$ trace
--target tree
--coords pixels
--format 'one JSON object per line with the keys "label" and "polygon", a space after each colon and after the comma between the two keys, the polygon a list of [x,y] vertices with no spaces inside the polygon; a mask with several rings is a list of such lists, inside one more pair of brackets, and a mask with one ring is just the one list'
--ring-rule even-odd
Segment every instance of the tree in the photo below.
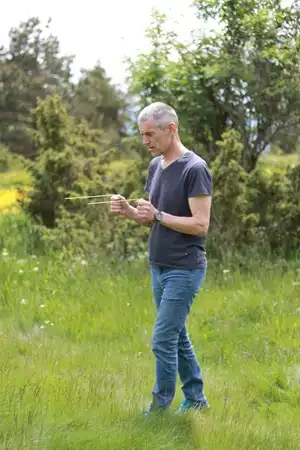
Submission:
{"label": "tree", "polygon": [[[37,158],[27,164],[31,173],[32,183],[30,191],[21,203],[23,209],[37,222],[42,238],[48,246],[59,250],[63,247],[67,247],[73,251],[98,254],[108,252],[110,255],[128,257],[141,251],[145,247],[147,229],[129,221],[112,216],[107,205],[89,205],[88,201],[107,201],[112,193],[121,193],[128,198],[136,198],[141,195],[141,186],[145,182],[142,171],[143,162],[135,153],[133,144],[129,141],[125,145],[127,152],[135,154],[136,158],[122,165],[123,161],[117,161],[122,151],[107,140],[103,130],[92,129],[85,119],[79,122],[68,113],[66,104],[56,92],[43,99],[38,99],[37,106],[32,112],[34,126],[33,139],[37,148]],[[104,195],[103,199],[68,199],[72,197],[93,196]],[[116,167],[113,162],[120,162]]]}
{"label": "tree", "polygon": [[78,83],[74,85],[74,90],[71,102],[70,112],[78,119],[86,119],[92,128],[109,130],[115,133],[117,137],[124,132],[124,119],[125,99],[124,94],[119,91],[116,87],[111,84],[111,80],[106,76],[105,71],[98,63],[92,70],[82,70],[82,75]]}
{"label": "tree", "polygon": [[230,128],[237,130],[243,141],[242,165],[248,171],[253,170],[260,154],[275,141],[278,134],[295,128],[300,120],[300,8],[297,0],[289,7],[283,7],[278,0],[195,0],[194,4],[203,29],[207,20],[213,18],[218,25],[213,34],[193,38],[190,45],[182,45],[173,33],[165,32],[165,17],[156,13],[151,28],[156,30],[157,39],[154,33],[147,32],[153,47],[150,53],[139,55],[136,61],[129,61],[132,76],[131,93],[139,95],[141,105],[157,100],[166,101],[178,110],[180,118],[183,137],[187,143],[203,154],[209,161],[213,161],[220,151],[217,143],[225,131]]}
{"label": "tree", "polygon": [[[31,109],[35,108],[38,97],[44,98],[54,87],[63,98],[69,97],[72,56],[60,56],[59,40],[51,34],[47,35],[42,29],[40,20],[34,17],[22,23],[18,28],[12,28],[9,34],[10,40],[8,48],[0,47],[0,141],[7,145],[12,152],[19,153],[29,157],[35,156],[35,149],[30,138],[27,134],[27,129],[32,127]],[[46,29],[50,27],[50,21],[47,22]]]}

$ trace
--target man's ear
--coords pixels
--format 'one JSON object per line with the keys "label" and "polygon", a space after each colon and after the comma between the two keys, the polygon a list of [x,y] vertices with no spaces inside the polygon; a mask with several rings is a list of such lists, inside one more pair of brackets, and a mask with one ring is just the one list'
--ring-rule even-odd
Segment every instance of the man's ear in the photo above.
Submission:
{"label": "man's ear", "polygon": [[175,134],[175,133],[177,129],[177,124],[176,126],[175,122],[171,122],[168,124],[168,128],[171,134]]}

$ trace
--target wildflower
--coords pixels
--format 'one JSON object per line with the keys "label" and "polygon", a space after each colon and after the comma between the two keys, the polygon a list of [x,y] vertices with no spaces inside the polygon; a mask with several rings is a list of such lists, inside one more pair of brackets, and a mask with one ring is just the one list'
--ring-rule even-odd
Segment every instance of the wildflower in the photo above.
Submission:
{"label": "wildflower", "polygon": [[18,272],[21,274],[25,273],[23,272],[25,271],[21,269],[20,268]]}
{"label": "wildflower", "polygon": [[130,306],[130,303],[128,301],[127,306]]}
{"label": "wildflower", "polygon": [[2,254],[4,257],[8,256],[8,253],[6,249],[4,248],[2,252]]}
{"label": "wildflower", "polygon": [[42,304],[41,303],[40,308],[44,308],[45,306],[46,305]]}
{"label": "wildflower", "polygon": [[83,260],[81,260],[81,264],[83,265],[87,265],[87,261]]}
{"label": "wildflower", "polygon": [[38,270],[39,272],[39,266],[38,268],[37,266],[33,268],[33,271],[37,272]]}
{"label": "wildflower", "polygon": [[299,285],[300,287],[300,282],[295,282],[295,280],[292,284],[292,286],[298,286]]}
{"label": "wildflower", "polygon": [[27,303],[26,299],[22,298],[20,302],[20,303],[24,305],[25,304]]}
{"label": "wildflower", "polygon": [[54,323],[51,322],[50,325],[53,326],[54,326]]}
{"label": "wildflower", "polygon": [[223,272],[223,274],[226,274],[230,272],[230,270],[228,269],[224,269]]}
{"label": "wildflower", "polygon": [[43,329],[45,328],[44,325],[41,325],[40,328]]}
{"label": "wildflower", "polygon": [[45,324],[49,324],[51,322],[49,320],[45,320],[44,322]]}

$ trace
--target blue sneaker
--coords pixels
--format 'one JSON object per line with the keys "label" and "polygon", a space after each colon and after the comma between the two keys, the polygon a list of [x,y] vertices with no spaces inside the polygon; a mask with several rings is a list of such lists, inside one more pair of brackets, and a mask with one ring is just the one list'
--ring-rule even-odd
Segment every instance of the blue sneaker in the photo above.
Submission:
{"label": "blue sneaker", "polygon": [[177,414],[186,412],[190,410],[194,410],[200,412],[206,410],[210,408],[210,406],[206,401],[202,401],[192,402],[186,399],[182,401],[178,410],[177,409]]}
{"label": "blue sneaker", "polygon": [[147,409],[143,411],[143,415],[145,416],[161,414],[161,413],[166,412],[167,408],[158,407],[153,404],[155,403],[150,403],[150,404]]}

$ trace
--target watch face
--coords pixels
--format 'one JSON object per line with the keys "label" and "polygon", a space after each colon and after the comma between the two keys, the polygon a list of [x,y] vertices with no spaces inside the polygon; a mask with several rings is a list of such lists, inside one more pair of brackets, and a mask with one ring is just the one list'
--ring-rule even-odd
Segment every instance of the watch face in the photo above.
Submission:
{"label": "watch face", "polygon": [[163,220],[162,219],[162,212],[161,211],[157,211],[156,214],[156,219],[159,221]]}

